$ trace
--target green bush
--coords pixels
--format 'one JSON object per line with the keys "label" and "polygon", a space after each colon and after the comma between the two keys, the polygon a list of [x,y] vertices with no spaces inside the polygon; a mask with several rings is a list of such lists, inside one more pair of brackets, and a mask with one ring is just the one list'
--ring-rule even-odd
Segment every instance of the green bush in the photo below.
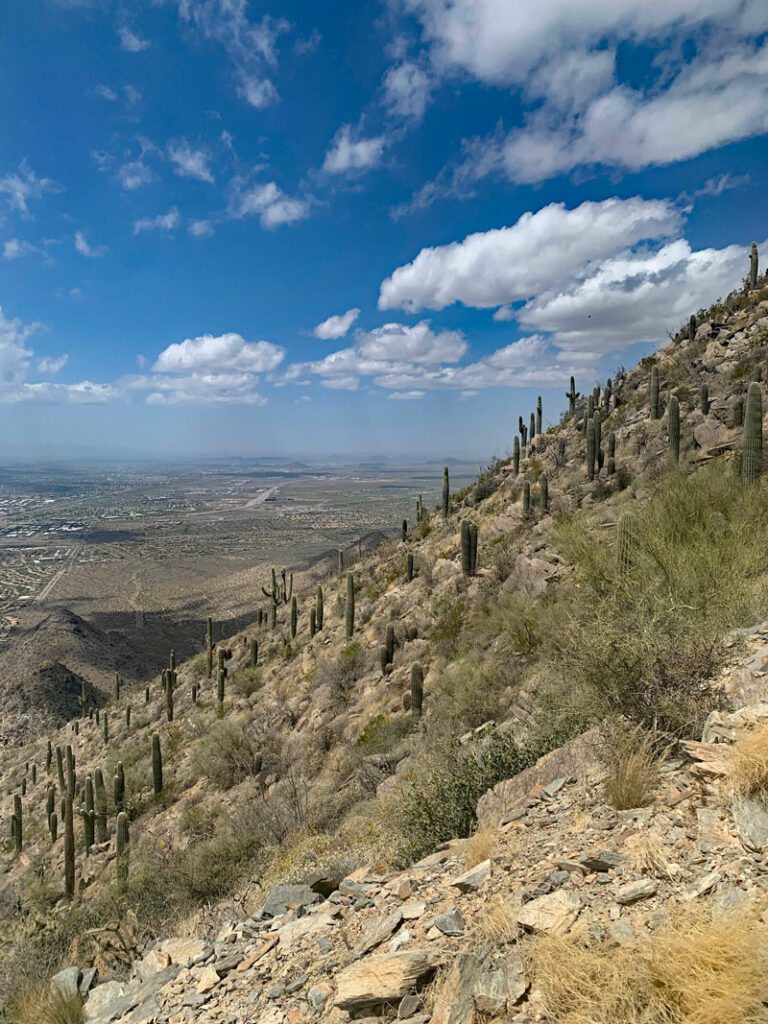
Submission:
{"label": "green bush", "polygon": [[205,734],[195,744],[191,756],[191,770],[194,777],[205,776],[221,789],[228,789],[260,770],[260,759],[241,726],[234,721],[222,719],[207,727]]}
{"label": "green bush", "polygon": [[412,716],[401,715],[394,717],[380,714],[370,720],[356,741],[355,745],[365,756],[370,755],[389,752],[398,746],[400,742],[411,730],[413,723]]}
{"label": "green bush", "polygon": [[430,638],[437,652],[448,657],[455,656],[459,649],[461,635],[465,616],[466,602],[462,596],[442,595],[433,602],[432,617],[433,624],[430,633]]}

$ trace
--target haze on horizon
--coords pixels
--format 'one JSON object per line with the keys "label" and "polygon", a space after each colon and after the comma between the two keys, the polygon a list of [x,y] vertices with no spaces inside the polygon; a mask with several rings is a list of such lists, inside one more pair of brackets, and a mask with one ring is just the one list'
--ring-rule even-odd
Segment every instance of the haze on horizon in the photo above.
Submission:
{"label": "haze on horizon", "polygon": [[518,421],[543,397],[545,423],[557,421],[571,373],[582,391],[658,346],[698,308],[739,285],[752,239],[767,253],[764,177],[768,123],[768,7],[763,0],[545,0],[366,0],[354,5],[321,5],[295,0],[6,0],[0,11],[0,103],[8,115],[0,131],[0,457],[165,456],[247,456],[483,458],[508,453]]}

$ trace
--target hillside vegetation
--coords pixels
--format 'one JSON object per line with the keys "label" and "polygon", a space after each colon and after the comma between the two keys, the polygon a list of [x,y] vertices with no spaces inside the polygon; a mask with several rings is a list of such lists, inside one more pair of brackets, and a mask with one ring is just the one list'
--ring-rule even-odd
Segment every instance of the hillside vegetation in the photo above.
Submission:
{"label": "hillside vegetation", "polygon": [[[584,734],[590,734],[599,780],[589,798],[619,812],[652,804],[668,764],[681,771],[681,741],[700,740],[704,726],[761,697],[758,691],[736,699],[726,677],[744,642],[736,631],[768,619],[768,491],[763,474],[763,406],[768,395],[768,290],[754,285],[695,315],[662,351],[579,397],[571,381],[568,412],[547,427],[545,409],[523,424],[510,459],[494,459],[472,487],[453,495],[447,476],[443,507],[418,510],[400,534],[316,581],[277,570],[254,601],[254,625],[233,637],[219,637],[214,622],[198,656],[151,680],[118,689],[105,707],[82,685],[79,716],[31,742],[4,748],[0,757],[0,1001],[6,1021],[80,1021],[79,996],[62,1005],[48,994],[48,978],[70,964],[97,966],[101,980],[126,978],[152,939],[172,935],[218,936],[229,922],[255,915],[274,885],[327,882],[329,892],[358,870],[387,879],[457,839],[466,869],[487,860],[513,817],[484,820],[478,808],[488,792]],[[541,1001],[518,1018],[509,1001],[497,1019],[606,1023],[743,1024],[765,1020],[763,918],[742,931],[701,912],[689,920],[672,916],[643,958],[624,947],[552,934],[529,954]],[[491,957],[516,951],[520,931],[504,915],[515,872],[483,909],[483,946]],[[748,795],[768,791],[768,738],[741,749],[735,787],[749,773]],[[670,977],[670,963],[709,992],[712,972],[720,972],[739,997],[705,1006]],[[343,999],[330,996],[298,1019],[346,1020]],[[439,995],[420,1020],[457,1024],[471,1018],[441,1016]],[[705,950],[722,949],[723,963],[704,968]],[[451,961],[442,960],[438,977],[450,977]],[[669,902],[679,903],[669,874]],[[517,848],[539,841],[522,834]],[[683,934],[696,936],[685,952]]]}

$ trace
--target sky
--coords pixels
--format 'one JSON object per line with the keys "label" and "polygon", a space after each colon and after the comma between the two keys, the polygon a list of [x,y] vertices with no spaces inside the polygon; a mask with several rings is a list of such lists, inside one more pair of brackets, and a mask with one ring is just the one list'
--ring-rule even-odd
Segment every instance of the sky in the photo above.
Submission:
{"label": "sky", "polygon": [[545,423],[558,421],[571,373],[582,392],[662,344],[691,314],[741,284],[753,239],[767,258],[768,2],[755,0],[331,0],[5,0],[0,5],[0,454],[370,455],[488,458],[510,452],[517,423],[543,397]]}

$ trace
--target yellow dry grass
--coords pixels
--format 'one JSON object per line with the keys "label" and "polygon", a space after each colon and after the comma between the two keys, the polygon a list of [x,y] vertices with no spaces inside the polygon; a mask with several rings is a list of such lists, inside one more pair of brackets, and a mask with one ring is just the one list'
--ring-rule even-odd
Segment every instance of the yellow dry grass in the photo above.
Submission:
{"label": "yellow dry grass", "polygon": [[489,858],[496,843],[496,831],[489,827],[479,829],[463,844],[461,852],[461,859],[467,869],[473,868]]}
{"label": "yellow dry grass", "polygon": [[768,999],[768,930],[759,920],[760,908],[714,915],[711,908],[704,907],[679,913],[649,939],[624,946],[601,945],[591,949],[569,938],[547,937],[531,945],[530,968],[535,985],[540,989],[548,1018],[561,1024],[765,1024],[768,1018],[764,1000]]}
{"label": "yellow dry grass", "polygon": [[475,944],[479,946],[488,945],[499,945],[512,941],[518,934],[520,930],[514,909],[509,903],[500,898],[489,903],[486,908],[478,917],[473,930],[473,939]]}
{"label": "yellow dry grass", "polygon": [[658,770],[661,759],[655,749],[651,735],[640,728],[628,730],[617,728],[606,733],[602,754],[606,769],[604,785],[606,797],[614,808],[621,810],[644,806],[652,802],[654,789],[658,781]]}
{"label": "yellow dry grass", "polygon": [[726,787],[732,794],[747,795],[756,795],[764,798],[768,797],[768,725],[762,725],[750,731],[744,731],[737,738],[731,750],[731,755],[727,763]]}
{"label": "yellow dry grass", "polygon": [[671,863],[667,857],[665,844],[661,836],[654,832],[647,832],[638,834],[629,838],[625,846],[625,851],[628,858],[629,866],[639,873],[660,878],[669,878]]}
{"label": "yellow dry grass", "polygon": [[83,1020],[83,1003],[79,993],[69,995],[57,989],[52,992],[46,982],[41,984],[25,989],[16,1000],[12,1009],[12,1021],[16,1024],[80,1024]]}

